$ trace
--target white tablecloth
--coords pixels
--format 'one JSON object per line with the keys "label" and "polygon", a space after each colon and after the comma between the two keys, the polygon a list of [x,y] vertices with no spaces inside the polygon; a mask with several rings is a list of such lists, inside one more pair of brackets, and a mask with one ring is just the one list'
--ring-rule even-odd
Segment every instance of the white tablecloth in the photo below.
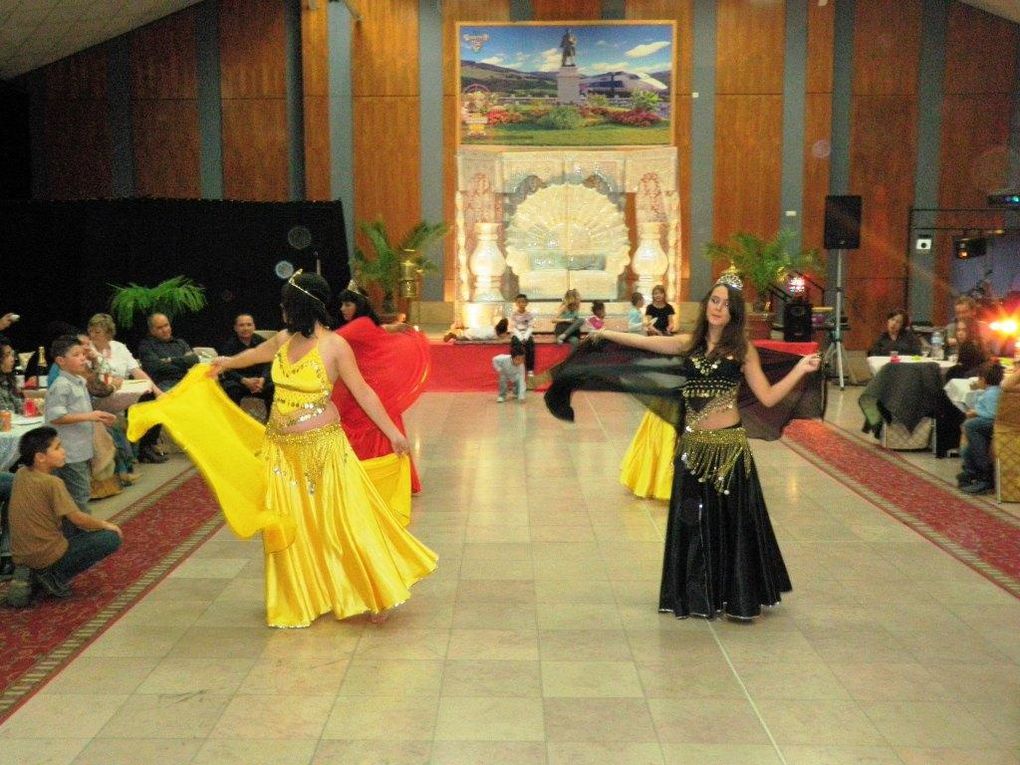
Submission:
{"label": "white tablecloth", "polygon": [[122,387],[107,397],[93,398],[94,409],[100,410],[116,414],[126,409],[133,404],[137,402],[140,396],[151,390],[151,381],[143,379],[137,380],[132,379],[123,381]]}
{"label": "white tablecloth", "polygon": [[973,403],[981,391],[973,389],[970,386],[977,381],[977,377],[970,378],[958,378],[951,380],[944,386],[944,391],[951,402],[961,410],[965,412],[973,408]]}
{"label": "white tablecloth", "polygon": [[[873,375],[886,364],[890,363],[892,357],[886,356],[868,356],[867,360],[870,370]],[[900,355],[898,363],[930,363],[936,361],[928,357],[916,356],[906,356]],[[937,362],[942,370],[952,367],[955,362],[947,360],[943,360]]]}
{"label": "white tablecloth", "polygon": [[43,424],[43,417],[41,416],[27,418],[19,415],[14,415],[12,419],[12,430],[0,432],[0,470],[7,470],[18,460],[18,446],[21,436],[28,431]]}

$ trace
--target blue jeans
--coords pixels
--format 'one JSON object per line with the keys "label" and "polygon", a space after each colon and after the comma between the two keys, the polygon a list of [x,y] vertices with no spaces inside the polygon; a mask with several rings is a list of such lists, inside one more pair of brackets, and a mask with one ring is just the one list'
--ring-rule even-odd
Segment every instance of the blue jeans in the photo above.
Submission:
{"label": "blue jeans", "polygon": [[994,420],[986,417],[973,417],[964,421],[963,428],[968,443],[961,453],[963,461],[963,472],[976,479],[983,480],[993,484],[993,472],[989,451],[993,430]]}
{"label": "blue jeans", "polygon": [[508,387],[512,386],[515,388],[515,395],[519,398],[523,399],[526,389],[526,385],[523,367],[514,367],[520,371],[512,378],[508,378],[501,374],[498,377],[498,385],[499,395],[505,397],[508,392]]}
{"label": "blue jeans", "polygon": [[54,470],[52,473],[63,480],[73,500],[84,513],[89,514],[88,504],[91,494],[91,472],[89,461],[67,463],[62,467]]}
{"label": "blue jeans", "polygon": [[116,532],[108,530],[95,531],[78,533],[68,539],[68,548],[64,555],[49,568],[61,581],[66,583],[78,574],[86,570],[117,550],[121,544],[121,538]]}

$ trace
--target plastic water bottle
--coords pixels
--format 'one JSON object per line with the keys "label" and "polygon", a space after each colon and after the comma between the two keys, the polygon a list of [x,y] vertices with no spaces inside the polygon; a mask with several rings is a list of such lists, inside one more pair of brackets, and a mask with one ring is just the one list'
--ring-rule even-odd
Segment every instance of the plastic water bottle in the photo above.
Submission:
{"label": "plastic water bottle", "polygon": [[931,356],[932,360],[940,361],[944,359],[944,340],[943,333],[937,329],[932,335],[931,344],[932,345]]}

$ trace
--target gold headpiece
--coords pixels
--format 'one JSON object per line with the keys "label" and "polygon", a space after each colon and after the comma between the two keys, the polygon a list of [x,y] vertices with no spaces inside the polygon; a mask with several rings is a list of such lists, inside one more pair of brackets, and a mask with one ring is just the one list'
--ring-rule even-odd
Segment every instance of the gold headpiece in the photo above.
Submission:
{"label": "gold headpiece", "polygon": [[735,266],[731,265],[718,278],[714,286],[724,285],[741,292],[743,288],[743,283]]}
{"label": "gold headpiece", "polygon": [[297,269],[288,280],[288,285],[293,287],[324,306],[324,304],[322,300],[299,285],[296,281],[297,277],[303,273],[303,269]]}
{"label": "gold headpiece", "polygon": [[361,290],[355,279],[351,278],[346,288],[349,291],[361,294]]}

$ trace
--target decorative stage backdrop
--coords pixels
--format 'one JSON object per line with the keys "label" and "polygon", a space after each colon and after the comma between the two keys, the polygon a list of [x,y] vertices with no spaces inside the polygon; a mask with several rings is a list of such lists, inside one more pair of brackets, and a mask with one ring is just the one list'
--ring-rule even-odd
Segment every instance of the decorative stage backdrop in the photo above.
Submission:
{"label": "decorative stage backdrop", "polygon": [[[277,275],[277,265],[285,261],[294,269],[315,270],[317,257],[335,293],[349,282],[348,256],[342,207],[340,201],[269,203],[202,200],[135,199],[131,200],[42,201],[0,201],[0,274],[0,311],[21,314],[21,320],[7,331],[18,350],[30,350],[45,340],[45,325],[56,319],[82,326],[93,313],[108,310],[112,284],[123,285],[133,281],[146,287],[180,274],[205,287],[209,305],[198,313],[175,319],[174,332],[194,345],[219,347],[229,333],[236,313],[253,313],[258,328],[280,328],[280,290],[286,277]],[[130,333],[119,330],[118,337],[133,347],[145,332],[144,325]],[[278,272],[290,276],[285,266]]]}

